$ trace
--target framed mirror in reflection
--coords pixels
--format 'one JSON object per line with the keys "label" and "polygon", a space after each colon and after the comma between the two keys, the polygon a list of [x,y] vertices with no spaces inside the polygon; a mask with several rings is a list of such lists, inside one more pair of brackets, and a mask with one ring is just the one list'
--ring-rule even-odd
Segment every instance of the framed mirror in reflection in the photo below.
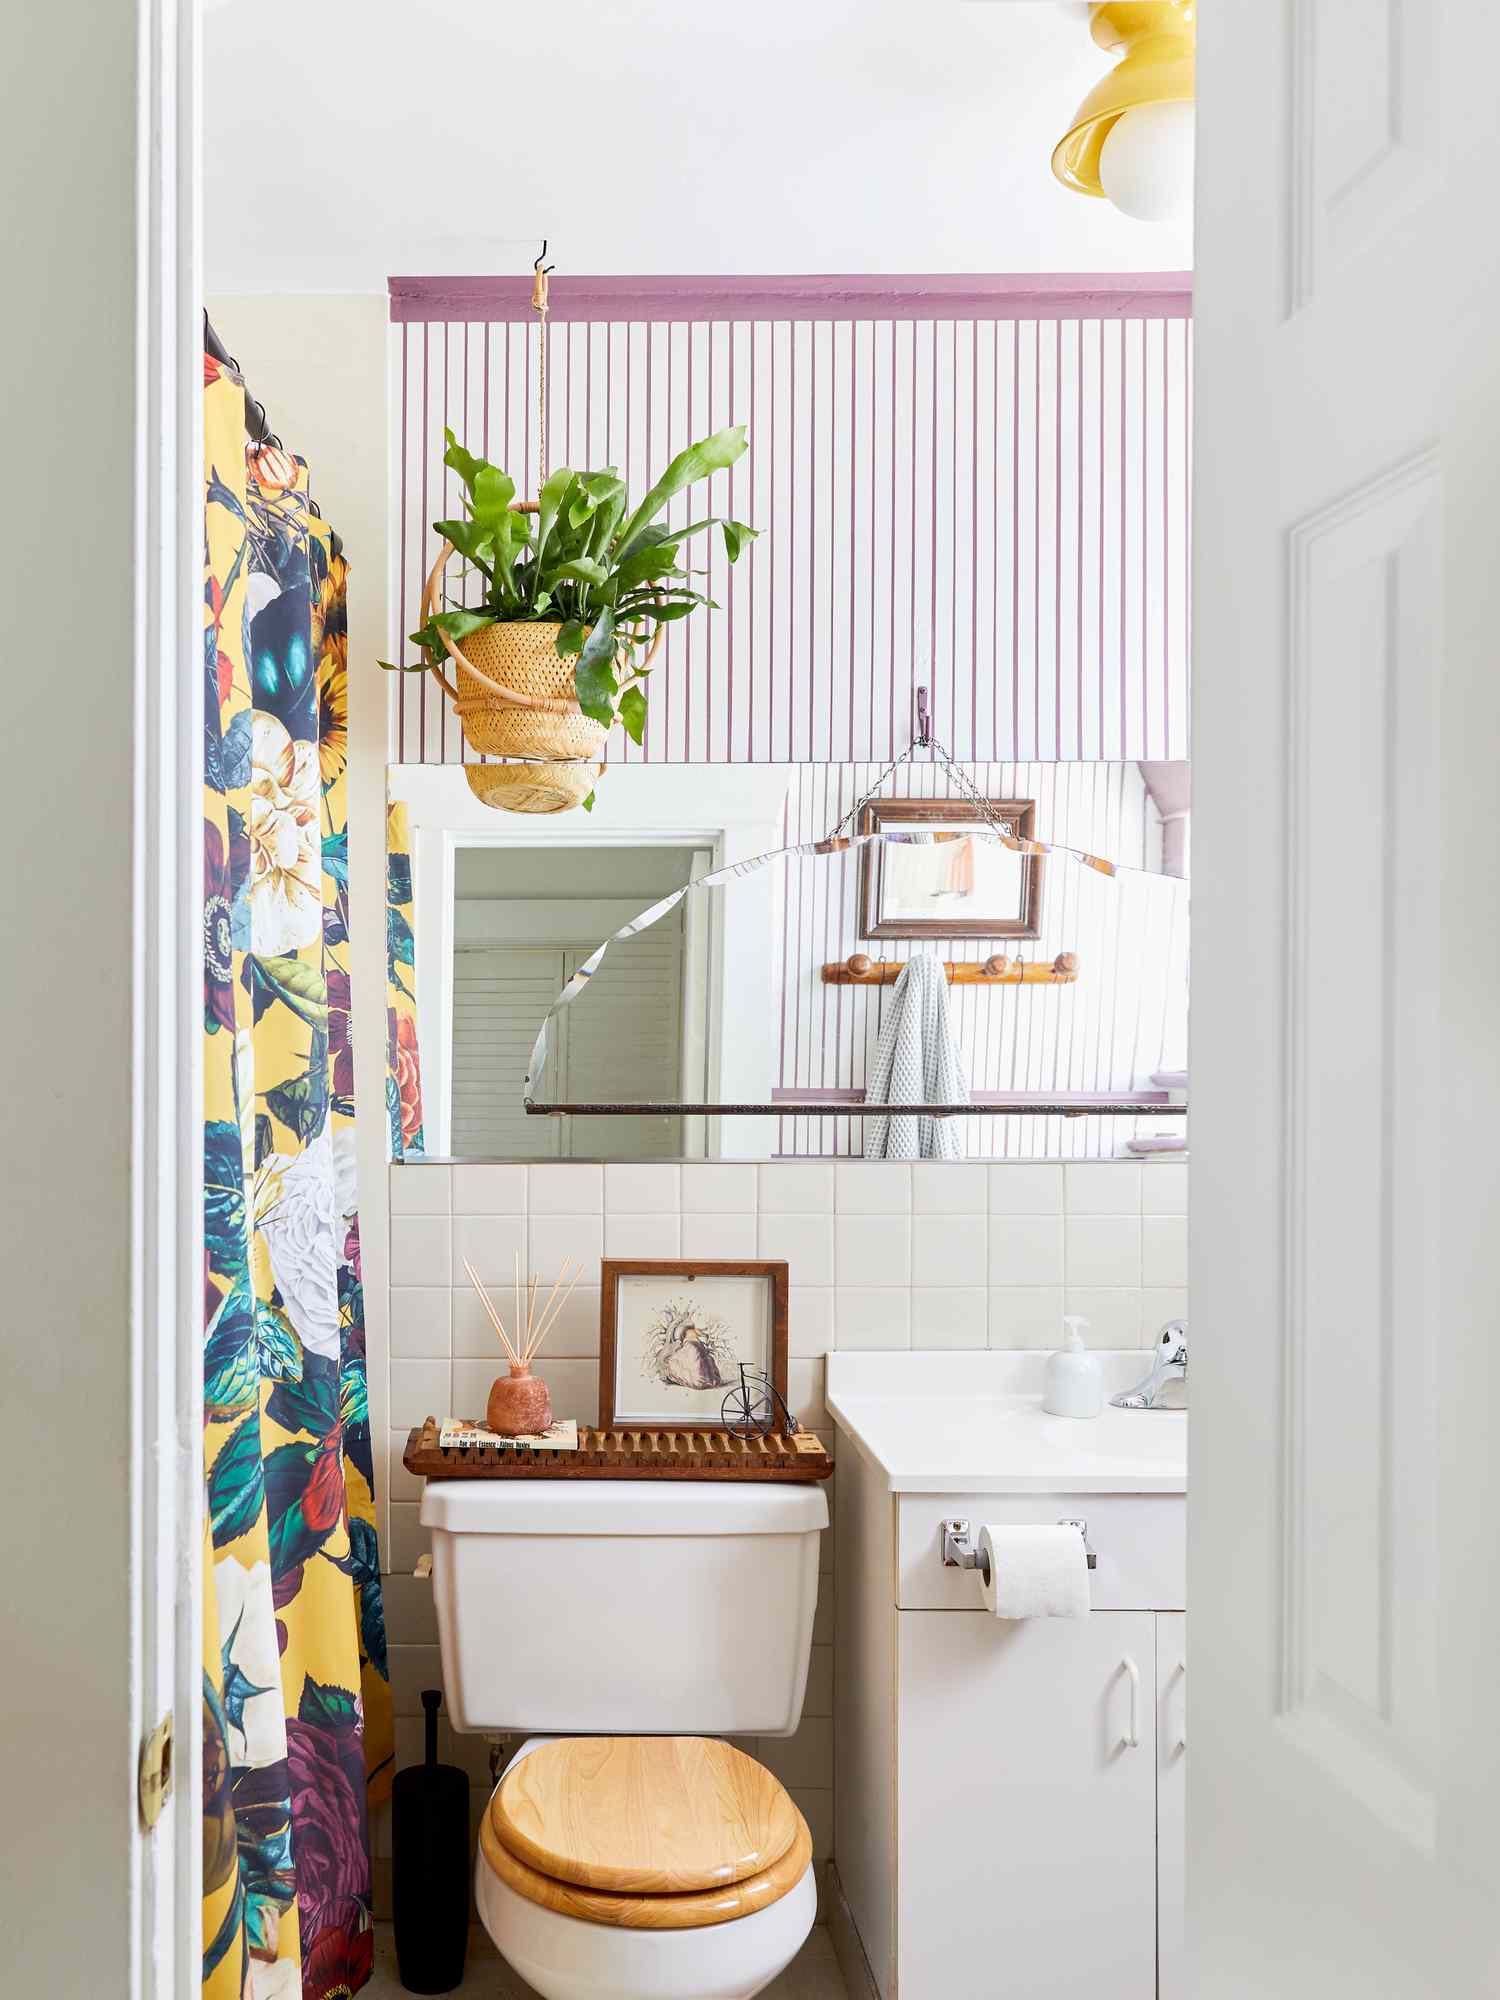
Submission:
{"label": "framed mirror in reflection", "polygon": [[[525,820],[480,806],[457,766],[392,766],[389,786],[410,826],[412,973],[427,1155],[463,1159],[747,1159],[866,1152],[868,1128],[913,1089],[911,1069],[882,1053],[902,1012],[905,964],[926,957],[942,970],[946,1048],[913,1102],[933,1102],[932,1078],[958,1079],[967,1112],[950,1120],[960,1158],[1104,1157],[1181,1142],[1187,1019],[1187,771],[1177,764],[980,764],[966,770],[1005,824],[1054,852],[1016,852],[996,842],[973,801],[941,790],[942,771],[916,762],[896,774],[907,795],[871,799],[833,850],[814,851],[880,773],[864,765],[619,765],[594,814]],[[549,1116],[526,1109],[526,1080],[545,1019],[545,1062],[532,1073],[530,1096]],[[1113,876],[1078,857],[1114,863]]]}

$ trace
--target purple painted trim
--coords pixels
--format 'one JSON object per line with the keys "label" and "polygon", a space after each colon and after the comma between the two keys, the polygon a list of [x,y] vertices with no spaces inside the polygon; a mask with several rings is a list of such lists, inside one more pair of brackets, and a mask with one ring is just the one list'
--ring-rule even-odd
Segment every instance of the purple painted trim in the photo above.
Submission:
{"label": "purple painted trim", "polygon": [[[735,319],[846,320],[1189,318],[1192,310],[1191,273],[949,274],[872,277],[832,275],[764,276],[562,277],[553,289],[549,306],[552,322],[627,320],[650,322]],[[531,276],[394,276],[388,279],[391,321],[525,320],[530,317]]]}

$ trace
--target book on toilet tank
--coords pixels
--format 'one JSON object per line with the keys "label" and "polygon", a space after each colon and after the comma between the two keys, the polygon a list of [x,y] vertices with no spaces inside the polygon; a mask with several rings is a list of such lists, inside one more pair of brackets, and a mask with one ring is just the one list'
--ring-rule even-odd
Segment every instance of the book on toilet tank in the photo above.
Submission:
{"label": "book on toilet tank", "polygon": [[557,1420],[541,1433],[503,1436],[478,1423],[449,1417],[440,1424],[438,1442],[441,1449],[460,1447],[534,1448],[553,1450],[578,1450],[578,1428],[575,1420]]}

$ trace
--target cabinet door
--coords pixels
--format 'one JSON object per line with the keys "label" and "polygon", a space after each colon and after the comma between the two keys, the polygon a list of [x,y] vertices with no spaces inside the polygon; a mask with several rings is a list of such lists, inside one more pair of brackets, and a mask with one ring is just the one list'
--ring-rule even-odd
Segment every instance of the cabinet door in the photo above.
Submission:
{"label": "cabinet door", "polygon": [[1184,1953],[1186,1760],[1187,1718],[1186,1616],[1180,1613],[1161,1613],[1156,1619],[1156,1667],[1158,1979],[1159,2000],[1186,2000]]}
{"label": "cabinet door", "polygon": [[903,1612],[900,1623],[897,1903],[899,1994],[908,2000],[1154,2000],[1156,1989],[1156,1867],[1155,1624],[1150,1612],[1095,1613],[1085,1620],[1002,1621],[982,1612]]}

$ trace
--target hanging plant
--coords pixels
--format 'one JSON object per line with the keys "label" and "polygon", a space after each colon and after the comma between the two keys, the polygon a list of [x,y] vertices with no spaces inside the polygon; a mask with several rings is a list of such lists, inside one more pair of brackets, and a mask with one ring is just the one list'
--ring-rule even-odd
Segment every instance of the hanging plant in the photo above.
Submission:
{"label": "hanging plant", "polygon": [[[470,452],[447,430],[445,462],[463,481],[465,518],[434,521],[434,530],[471,568],[477,600],[433,613],[410,638],[423,652],[421,661],[392,671],[439,671],[446,655],[463,669],[471,663],[459,650],[491,627],[548,626],[556,659],[571,664],[571,688],[581,715],[604,731],[618,721],[637,744],[645,733],[650,669],[662,627],[716,604],[693,585],[693,573],[679,559],[687,541],[717,527],[732,564],[758,531],[735,519],[707,516],[675,529],[659,520],[671,501],[712,474],[734,465],[747,450],[747,428],[737,424],[691,445],[677,456],[637,506],[631,509],[624,482],[613,467],[593,472],[559,468],[544,481],[537,503],[515,503],[515,483],[505,472]],[[546,697],[532,696],[526,705],[552,708]],[[560,754],[575,755],[582,746],[571,743]],[[459,701],[460,713],[476,703]]]}

